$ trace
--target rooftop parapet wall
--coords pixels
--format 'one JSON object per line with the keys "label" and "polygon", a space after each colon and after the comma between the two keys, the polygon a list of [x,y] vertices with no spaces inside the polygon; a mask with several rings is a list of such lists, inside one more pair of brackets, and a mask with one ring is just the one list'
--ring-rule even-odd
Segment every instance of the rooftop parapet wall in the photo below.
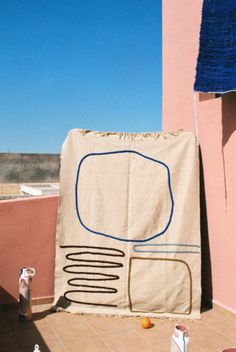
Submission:
{"label": "rooftop parapet wall", "polygon": [[34,267],[36,270],[36,275],[33,279],[32,292],[32,298],[36,299],[49,298],[53,296],[54,288],[55,238],[58,201],[58,196],[43,197],[22,199],[3,201],[0,202],[0,293],[0,305],[6,303],[12,303],[18,301],[18,287],[19,271],[21,267],[26,266]]}

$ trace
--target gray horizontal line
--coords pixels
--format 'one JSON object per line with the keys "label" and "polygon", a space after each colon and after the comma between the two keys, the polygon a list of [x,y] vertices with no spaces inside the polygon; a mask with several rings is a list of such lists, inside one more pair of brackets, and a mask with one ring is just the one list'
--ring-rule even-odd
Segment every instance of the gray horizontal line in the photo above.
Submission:
{"label": "gray horizontal line", "polygon": [[[173,243],[162,243],[160,244],[152,244],[134,245],[134,247],[133,247],[135,252],[155,253],[195,253],[199,254],[201,252],[198,250],[194,250],[194,248],[196,248],[200,249],[200,245],[191,244]],[[164,246],[175,247],[182,247],[193,248],[193,250],[182,249],[180,250],[167,250],[151,249],[154,247],[166,247]]]}
{"label": "gray horizontal line", "polygon": [[187,247],[193,247],[200,248],[200,245],[190,244],[174,243],[162,243],[158,244],[146,244],[138,245],[134,245],[134,247],[139,247],[156,246],[160,247],[163,246],[170,246]]}
{"label": "gray horizontal line", "polygon": [[152,253],[168,253],[166,254],[173,253],[191,253],[200,254],[200,251],[188,250],[180,250],[172,251],[156,250],[136,250],[134,247],[134,251],[137,252]]}

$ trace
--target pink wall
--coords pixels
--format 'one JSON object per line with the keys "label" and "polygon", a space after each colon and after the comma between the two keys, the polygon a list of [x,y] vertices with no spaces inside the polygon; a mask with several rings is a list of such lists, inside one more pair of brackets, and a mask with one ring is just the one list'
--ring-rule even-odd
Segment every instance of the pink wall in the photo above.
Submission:
{"label": "pink wall", "polygon": [[[236,230],[236,160],[235,156],[236,146],[236,93],[230,93],[221,98],[204,100],[200,101],[197,94],[197,111],[199,122],[199,131],[200,145],[202,153],[207,215],[211,268],[213,300],[217,303],[236,312]],[[164,130],[171,130],[181,128],[195,132],[193,100],[193,86],[195,74],[195,69],[198,51],[202,1],[175,0],[163,0],[163,126]],[[207,230],[203,228],[202,235],[203,247],[203,294],[210,296],[210,282],[210,263],[207,257]],[[205,217],[202,213],[202,222],[204,223]]]}
{"label": "pink wall", "polygon": [[55,238],[58,196],[51,196],[49,197],[32,198],[4,201],[0,201],[0,303],[7,303],[18,299],[18,285],[19,271],[20,267],[25,266],[33,267],[37,270],[33,283],[32,298],[38,298],[49,297],[53,295],[54,283]]}

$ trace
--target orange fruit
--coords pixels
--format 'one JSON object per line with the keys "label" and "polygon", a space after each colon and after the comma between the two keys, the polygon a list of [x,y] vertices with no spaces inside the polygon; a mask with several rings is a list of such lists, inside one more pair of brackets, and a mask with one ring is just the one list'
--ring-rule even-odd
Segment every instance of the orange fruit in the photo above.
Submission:
{"label": "orange fruit", "polygon": [[152,324],[151,320],[147,317],[146,317],[142,319],[141,322],[141,326],[145,329],[147,329],[151,327],[152,325]]}

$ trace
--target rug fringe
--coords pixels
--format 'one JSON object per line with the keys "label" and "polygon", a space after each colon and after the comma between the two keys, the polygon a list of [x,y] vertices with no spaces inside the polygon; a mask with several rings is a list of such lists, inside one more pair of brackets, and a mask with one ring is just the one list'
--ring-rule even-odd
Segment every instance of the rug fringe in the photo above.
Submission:
{"label": "rug fringe", "polygon": [[83,135],[92,134],[97,135],[102,137],[115,136],[116,136],[120,139],[129,139],[133,140],[136,138],[147,139],[145,138],[159,139],[157,138],[162,137],[165,139],[169,137],[170,136],[177,136],[184,132],[184,130],[183,129],[179,129],[174,131],[164,132],[142,132],[138,133],[128,132],[121,132],[101,131],[97,131],[85,129],[75,129],[75,130]]}

